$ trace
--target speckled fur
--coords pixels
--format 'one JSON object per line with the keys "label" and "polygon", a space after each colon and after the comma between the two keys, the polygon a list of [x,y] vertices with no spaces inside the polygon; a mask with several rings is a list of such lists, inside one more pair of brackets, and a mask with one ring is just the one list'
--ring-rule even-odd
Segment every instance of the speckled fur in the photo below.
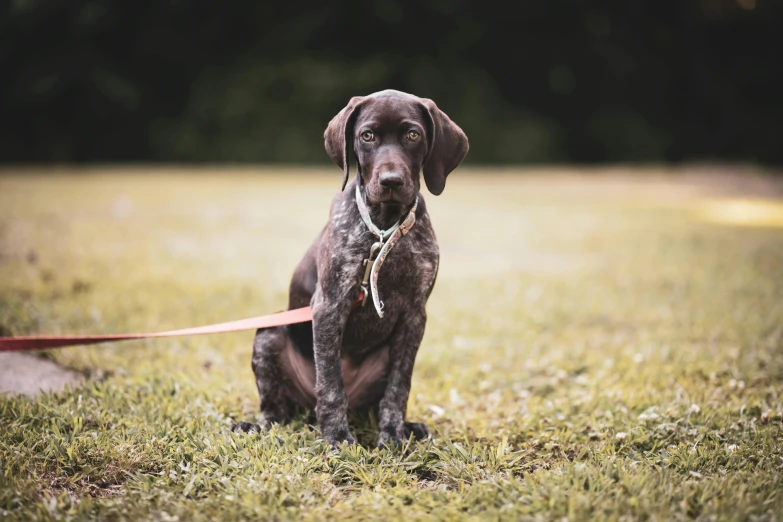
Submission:
{"label": "speckled fur", "polygon": [[[258,331],[254,342],[252,364],[261,401],[262,425],[289,420],[293,407],[314,408],[323,438],[333,445],[355,442],[347,421],[348,408],[377,411],[379,431],[378,446],[400,445],[408,436],[427,437],[424,424],[405,422],[413,368],[426,323],[426,303],[436,279],[439,262],[438,244],[420,189],[419,171],[422,166],[428,187],[438,195],[443,188],[446,175],[457,166],[467,152],[467,139],[458,127],[430,101],[395,91],[385,91],[363,98],[355,98],[331,123],[325,134],[327,151],[346,172],[351,146],[358,161],[363,190],[373,222],[384,229],[401,219],[419,198],[415,227],[396,244],[384,263],[378,279],[378,289],[384,305],[384,318],[380,318],[371,304],[355,307],[364,270],[362,263],[377,239],[368,231],[359,214],[354,198],[356,178],[334,198],[328,222],[296,269],[290,286],[289,309],[310,305],[313,312],[313,322]],[[390,191],[378,181],[384,172],[402,172],[403,184]],[[378,136],[377,143],[361,142],[358,136],[370,124]],[[421,144],[409,139],[406,133],[413,127],[422,133]],[[259,424],[239,423],[234,428],[246,431],[262,428]]]}

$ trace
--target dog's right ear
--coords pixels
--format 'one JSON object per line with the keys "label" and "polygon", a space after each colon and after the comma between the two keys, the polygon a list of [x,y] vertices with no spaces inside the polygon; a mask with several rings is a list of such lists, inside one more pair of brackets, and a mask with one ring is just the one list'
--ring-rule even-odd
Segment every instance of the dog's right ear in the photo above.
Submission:
{"label": "dog's right ear", "polygon": [[324,138],[325,148],[332,161],[344,171],[344,178],[342,188],[343,191],[349,178],[349,156],[352,150],[353,132],[353,124],[358,113],[357,109],[365,97],[352,97],[347,106],[340,111],[329,123],[324,133]]}

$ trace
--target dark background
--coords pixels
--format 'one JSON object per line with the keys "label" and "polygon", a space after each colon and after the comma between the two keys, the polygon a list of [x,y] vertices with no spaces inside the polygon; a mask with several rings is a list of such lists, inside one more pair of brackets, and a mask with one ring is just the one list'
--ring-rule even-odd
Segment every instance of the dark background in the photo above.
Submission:
{"label": "dark background", "polygon": [[159,0],[13,0],[3,8],[0,21],[0,162],[261,162],[326,163],[321,137],[326,123],[352,97],[391,87],[433,99],[470,135],[472,163],[749,161],[765,164],[783,164],[781,82],[783,0],[631,0],[576,2],[561,0],[504,2],[444,0],[409,2],[330,0],[313,6],[298,2]]}

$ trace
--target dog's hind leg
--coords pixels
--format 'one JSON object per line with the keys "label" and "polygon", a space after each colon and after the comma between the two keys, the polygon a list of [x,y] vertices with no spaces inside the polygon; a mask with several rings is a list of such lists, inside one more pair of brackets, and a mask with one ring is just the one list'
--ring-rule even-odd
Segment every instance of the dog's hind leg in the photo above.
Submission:
{"label": "dog's hind leg", "polygon": [[283,359],[286,355],[286,351],[291,349],[290,342],[287,331],[282,326],[268,329],[259,329],[256,333],[253,346],[252,367],[255,376],[260,399],[261,419],[258,424],[245,422],[239,422],[232,427],[232,431],[242,431],[247,432],[268,429],[272,423],[285,424],[290,420],[293,406],[290,393],[291,384],[285,371]]}

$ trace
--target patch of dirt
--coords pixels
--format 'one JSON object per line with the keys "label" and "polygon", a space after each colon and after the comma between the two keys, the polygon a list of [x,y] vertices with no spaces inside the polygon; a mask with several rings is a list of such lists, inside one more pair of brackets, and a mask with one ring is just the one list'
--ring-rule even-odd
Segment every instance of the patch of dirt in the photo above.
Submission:
{"label": "patch of dirt", "polygon": [[58,496],[64,492],[81,497],[102,498],[115,497],[123,494],[124,480],[112,480],[107,482],[101,481],[95,481],[90,477],[85,477],[79,480],[75,483],[69,483],[62,477],[56,477],[51,474],[44,474],[43,479],[45,486],[40,489],[41,497],[50,496]]}
{"label": "patch of dirt", "polygon": [[35,396],[41,393],[62,391],[66,385],[75,386],[83,382],[84,378],[80,373],[63,367],[51,361],[28,354],[10,352],[12,353],[0,353],[0,393],[19,394]]}

